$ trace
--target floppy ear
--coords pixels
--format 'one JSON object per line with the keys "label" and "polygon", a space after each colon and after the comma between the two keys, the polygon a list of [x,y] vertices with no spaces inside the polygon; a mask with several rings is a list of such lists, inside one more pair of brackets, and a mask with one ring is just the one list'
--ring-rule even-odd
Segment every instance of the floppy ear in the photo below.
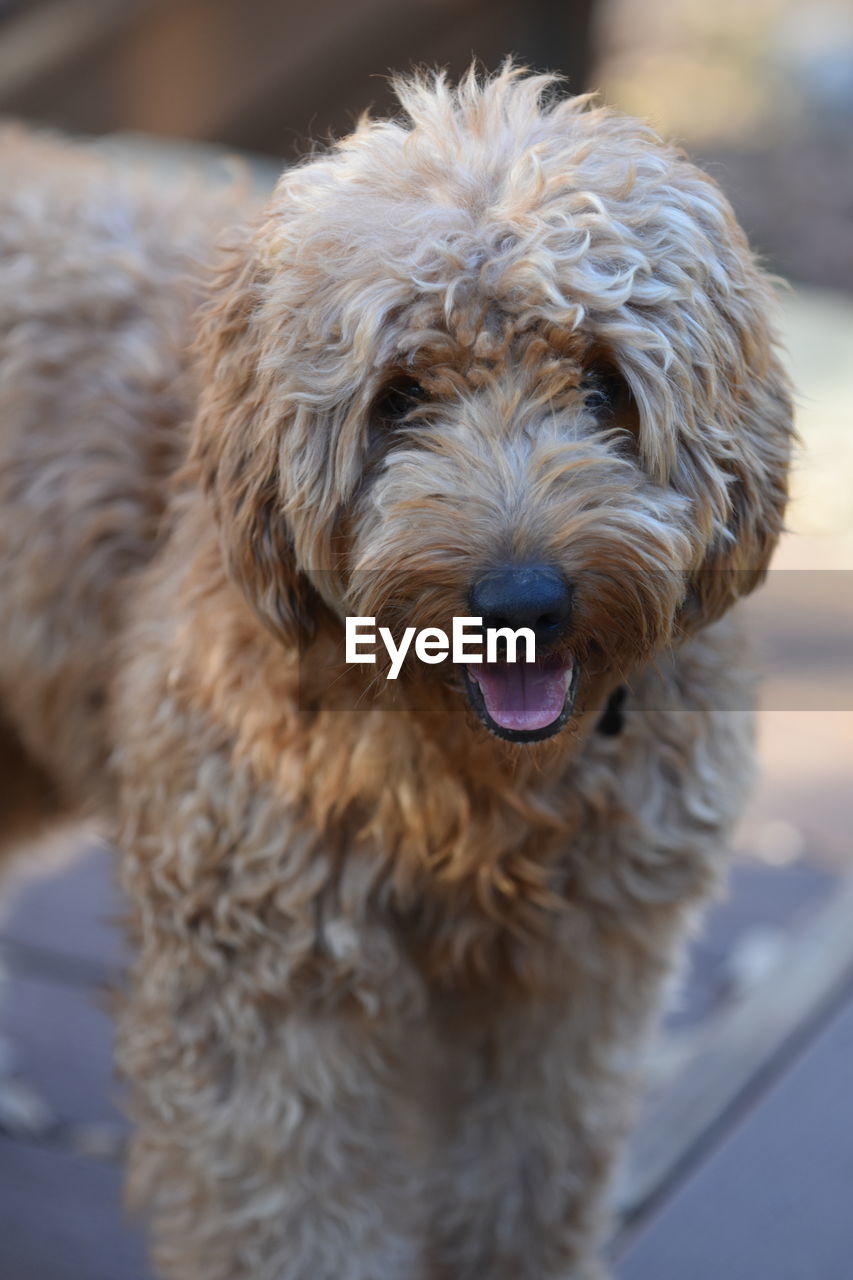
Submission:
{"label": "floppy ear", "polygon": [[[740,398],[739,419],[743,434],[739,448],[726,464],[729,507],[724,533],[716,540],[690,583],[690,593],[703,623],[716,619],[740,597],[762,583],[784,524],[785,507],[788,502],[788,467],[793,431],[792,404],[784,377],[779,370],[759,380]],[[684,621],[689,623],[689,610]]]}
{"label": "floppy ear", "polygon": [[211,301],[203,311],[196,346],[200,380],[199,406],[193,432],[190,464],[212,504],[228,569],[263,622],[289,645],[311,634],[311,588],[299,572],[285,517],[279,457],[281,436],[287,426],[286,415],[268,372],[274,361],[264,359],[269,338],[260,312],[267,273],[248,244],[232,249],[214,284]]}
{"label": "floppy ear", "polygon": [[794,437],[792,400],[789,382],[779,359],[771,319],[777,307],[771,283],[756,264],[744,236],[721,192],[707,179],[718,198],[714,218],[702,228],[711,251],[706,275],[695,292],[702,300],[691,305],[689,345],[683,356],[694,398],[681,438],[671,483],[691,500],[699,562],[690,571],[688,593],[678,621],[683,629],[690,632],[719,618],[738,598],[751,592],[763,579],[784,524],[790,456]]}
{"label": "floppy ear", "polygon": [[[727,412],[732,418],[731,447],[716,461],[724,480],[725,508],[701,566],[691,574],[686,602],[680,620],[683,627],[693,630],[719,618],[737,599],[750,593],[763,581],[783,526],[788,494],[788,470],[793,432],[793,411],[787,381],[773,352],[768,349],[766,367],[745,363],[741,387],[733,388]],[[698,484],[702,485],[702,468],[696,468]]]}

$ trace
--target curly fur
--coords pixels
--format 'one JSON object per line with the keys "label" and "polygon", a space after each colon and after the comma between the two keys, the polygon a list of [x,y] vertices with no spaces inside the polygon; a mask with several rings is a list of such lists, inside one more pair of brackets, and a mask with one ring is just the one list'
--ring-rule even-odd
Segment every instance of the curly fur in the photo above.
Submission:
{"label": "curly fur", "polygon": [[[362,120],[351,137],[284,174],[265,210],[242,217],[233,200],[122,178],[75,150],[13,134],[3,143],[0,224],[2,454],[0,458],[0,704],[20,770],[35,770],[65,806],[98,805],[116,821],[137,958],[119,1032],[119,1059],[133,1086],[132,1200],[148,1209],[159,1273],[181,1280],[594,1280],[607,1180],[627,1122],[638,1053],[697,906],[715,884],[751,772],[751,685],[730,605],[760,582],[782,524],[791,429],[790,397],[773,341],[771,293],[718,187],[646,127],[507,67],[492,79],[401,81],[401,121]],[[343,614],[376,614],[391,624],[447,625],[481,569],[510,560],[555,563],[576,587],[571,645],[584,667],[578,710],[561,735],[523,747],[492,738],[464,701],[456,673],[404,669],[395,712],[373,702],[378,678],[340,663]],[[402,374],[420,379],[428,398],[397,428],[376,412],[384,388]],[[605,360],[631,390],[605,419],[585,392],[587,370]],[[194,263],[212,261],[217,234],[223,242],[189,355]],[[594,731],[611,691],[629,683],[625,730],[614,738]]]}

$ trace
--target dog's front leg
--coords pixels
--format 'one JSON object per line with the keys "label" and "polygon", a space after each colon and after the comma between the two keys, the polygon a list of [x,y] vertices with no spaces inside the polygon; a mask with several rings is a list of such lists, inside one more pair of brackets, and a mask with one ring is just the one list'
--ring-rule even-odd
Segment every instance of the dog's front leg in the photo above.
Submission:
{"label": "dog's front leg", "polygon": [[607,1070],[603,1046],[587,1044],[568,1007],[515,1004],[515,1009],[484,1009],[480,1019],[468,1009],[464,1021],[454,1017],[446,1032],[446,1086],[447,1142],[436,1165],[439,1170],[434,1223],[442,1263],[441,1280],[603,1280],[607,1274],[598,1253],[607,1224],[603,1207],[613,1155],[624,1127],[625,1082]]}
{"label": "dog's front leg", "polygon": [[569,915],[544,953],[539,993],[444,1002],[440,1020],[445,1087],[446,1142],[440,1158],[434,1222],[442,1265],[440,1280],[604,1280],[609,1273],[600,1252],[609,1229],[609,1193],[612,1173],[630,1126],[644,1058],[643,1050],[683,929],[685,910],[679,905],[635,905],[631,923],[644,925],[637,934],[608,927],[608,917],[588,909],[576,928]]}
{"label": "dog's front leg", "polygon": [[406,1101],[395,1089],[402,1076],[386,1022],[352,996],[339,991],[337,1001],[257,994],[260,956],[254,956],[242,982],[234,960],[221,972],[188,972],[166,953],[143,955],[120,1029],[120,1059],[132,1082],[138,1130],[133,1142],[130,1165],[130,1200],[150,1213],[155,1266],[168,1280],[419,1280],[426,1275],[421,1222],[424,1198],[418,1185],[416,1145],[406,1138]]}

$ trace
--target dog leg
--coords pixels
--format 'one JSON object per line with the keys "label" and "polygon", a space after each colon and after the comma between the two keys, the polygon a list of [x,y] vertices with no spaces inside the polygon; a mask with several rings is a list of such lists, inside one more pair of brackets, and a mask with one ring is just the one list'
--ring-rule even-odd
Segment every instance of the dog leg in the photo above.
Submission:
{"label": "dog leg", "polygon": [[612,1171],[631,1122],[644,1041],[660,1000],[662,985],[677,951],[684,911],[677,905],[647,910],[646,930],[638,920],[644,909],[636,908],[634,922],[642,948],[604,928],[586,930],[583,953],[576,938],[555,942],[550,963],[563,988],[525,1002],[504,1000],[502,1008],[464,1006],[450,1011],[443,1030],[448,1128],[443,1138],[447,1153],[439,1168],[434,1229],[440,1241],[440,1280],[604,1280],[608,1272],[599,1255],[609,1227],[607,1201]]}
{"label": "dog leg", "polygon": [[[613,1153],[618,1144],[624,1091],[620,1081],[582,1072],[582,1058],[570,1035],[549,1034],[530,1017],[520,1017],[488,1034],[488,1049],[480,1057],[489,1067],[476,1070],[471,1056],[464,1096],[456,1095],[454,1133],[448,1136],[449,1155],[439,1178],[435,1231],[440,1241],[441,1280],[586,1280],[603,1280],[606,1274],[597,1254],[607,1224],[602,1208]],[[465,1069],[457,1060],[456,1081],[465,1079]]]}
{"label": "dog leg", "polygon": [[185,995],[168,1005],[164,1000],[178,971],[162,957],[149,957],[120,1025],[120,1062],[134,1084],[138,1129],[131,1153],[129,1194],[132,1205],[150,1211],[157,1273],[171,1280],[426,1280],[423,1186],[410,1151],[404,1152],[406,1102],[393,1091],[405,1077],[377,1019],[361,1008],[321,1015],[263,1011],[248,986],[211,971],[200,989],[196,975],[177,980]]}

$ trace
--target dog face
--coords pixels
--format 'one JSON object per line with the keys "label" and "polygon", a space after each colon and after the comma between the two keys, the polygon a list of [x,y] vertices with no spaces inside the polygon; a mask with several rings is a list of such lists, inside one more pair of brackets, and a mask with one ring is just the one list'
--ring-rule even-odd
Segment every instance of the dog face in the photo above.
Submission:
{"label": "dog face", "polygon": [[534,671],[506,665],[449,672],[488,729],[515,742],[549,738],[567,722],[579,695],[590,707],[633,669],[686,634],[715,619],[761,579],[782,524],[792,409],[768,321],[772,296],[718,187],[645,127],[578,98],[545,102],[551,81],[507,69],[485,84],[470,76],[453,92],[441,78],[398,86],[409,123],[366,121],[336,148],[285,174],[250,244],[232,255],[206,317],[200,348],[207,360],[194,454],[215,506],[231,570],[264,620],[288,643],[317,624],[335,627],[346,614],[371,615],[390,628],[441,626],[475,612],[496,623],[531,624],[543,643]]}

